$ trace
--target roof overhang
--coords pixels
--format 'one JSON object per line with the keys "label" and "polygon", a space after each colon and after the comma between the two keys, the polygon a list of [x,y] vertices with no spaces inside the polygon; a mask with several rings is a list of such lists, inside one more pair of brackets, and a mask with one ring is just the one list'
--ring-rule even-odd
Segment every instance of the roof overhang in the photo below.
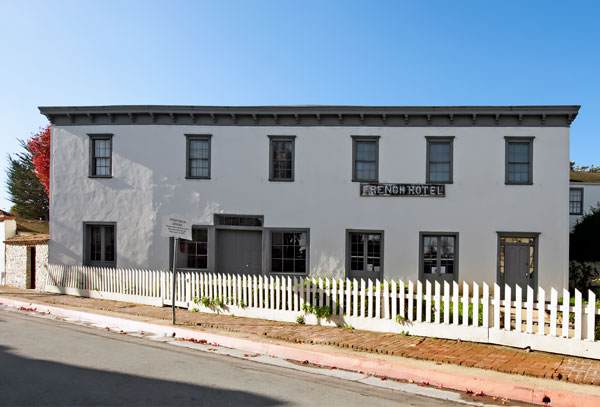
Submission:
{"label": "roof overhang", "polygon": [[576,105],[555,106],[434,106],[430,107],[408,106],[221,106],[191,106],[132,105],[128,106],[101,106],[39,107],[40,112],[45,115],[52,124],[60,126],[87,125],[159,125],[278,126],[381,126],[403,127],[407,126],[424,127],[428,126],[487,127],[497,126],[510,127],[524,126],[529,127],[545,126],[552,127],[569,127],[577,115],[580,107]]}

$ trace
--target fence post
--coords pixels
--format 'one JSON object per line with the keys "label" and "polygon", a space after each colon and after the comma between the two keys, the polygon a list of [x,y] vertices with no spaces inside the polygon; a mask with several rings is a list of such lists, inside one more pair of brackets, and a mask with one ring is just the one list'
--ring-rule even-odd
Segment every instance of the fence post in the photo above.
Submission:
{"label": "fence post", "polygon": [[468,326],[469,308],[469,285],[465,282],[463,282],[463,318],[462,322],[463,326]]}
{"label": "fence post", "polygon": [[426,282],[425,305],[425,322],[431,323],[431,310],[432,304],[431,306],[432,296],[432,288],[431,281],[427,280]]}
{"label": "fence post", "polygon": [[545,335],[545,292],[543,288],[539,287],[538,290],[538,335]]}
{"label": "fence post", "polygon": [[487,329],[489,329],[489,286],[488,284],[484,282],[483,285],[483,294],[482,305],[483,311],[482,326]]}
{"label": "fence post", "polygon": [[494,285],[494,294],[493,303],[494,307],[493,311],[494,315],[494,328],[499,330],[501,325],[500,324],[500,310],[501,292],[500,287],[496,282]]}
{"label": "fence post", "polygon": [[408,298],[408,317],[409,321],[414,321],[413,306],[414,288],[414,284],[411,279],[410,281],[409,279],[408,288],[408,294],[407,292]]}
{"label": "fence post", "polygon": [[527,288],[527,299],[526,310],[527,308],[526,315],[527,316],[526,331],[528,333],[533,333],[533,302],[534,292],[532,287],[528,285]]}
{"label": "fence post", "polygon": [[181,273],[182,277],[185,277],[185,286],[186,292],[185,303],[186,301],[187,305],[188,310],[191,306],[192,302],[192,290],[191,277],[189,272],[184,272],[186,273]]}
{"label": "fence post", "polygon": [[453,311],[453,322],[452,320],[453,325],[458,325],[459,323],[459,286],[457,282],[453,280],[453,295],[452,299]]}
{"label": "fence post", "polygon": [[253,307],[255,308],[259,308],[258,299],[259,298],[258,293],[258,283],[257,276],[254,275],[252,278],[253,298]]}
{"label": "fence post", "polygon": [[360,301],[360,317],[366,317],[366,283],[364,279],[361,279],[361,283],[360,296],[361,296]]}
{"label": "fence post", "polygon": [[596,306],[596,294],[592,290],[588,290],[587,321],[587,332],[586,339],[590,341],[595,341],[595,328]]}
{"label": "fence post", "polygon": [[435,312],[435,318],[434,320],[436,324],[439,324],[440,322],[441,302],[440,301],[441,295],[440,290],[441,292],[441,287],[440,283],[436,279],[435,284],[435,295],[434,299],[435,307],[434,306]]}
{"label": "fence post", "polygon": [[405,284],[401,279],[400,283],[400,287],[399,292],[400,296],[399,297],[400,307],[399,311],[402,319],[406,317],[405,308]]}
{"label": "fence post", "polygon": [[[166,303],[166,290],[165,292],[166,280],[165,272],[164,270],[160,270],[160,274],[159,279],[160,279],[159,286],[159,292],[161,300],[162,305],[163,307]],[[117,292],[119,292],[118,287],[117,288]]]}
{"label": "fence post", "polygon": [[579,290],[575,289],[575,307],[574,311],[575,319],[574,327],[575,329],[574,338],[581,340],[582,338],[582,295]]}
{"label": "fence post", "polygon": [[479,327],[479,300],[480,302],[479,295],[479,286],[475,281],[473,284],[473,293],[472,297],[473,311],[473,324],[471,324],[475,327]]}
{"label": "fence post", "polygon": [[288,307],[288,311],[293,311],[293,307],[292,288],[292,282],[290,277],[288,275],[287,280],[287,297]]}
{"label": "fence post", "polygon": [[556,289],[552,287],[551,291],[550,318],[550,335],[555,337],[556,335],[557,337],[557,302],[558,294]]}
{"label": "fence post", "polygon": [[517,284],[515,287],[515,326],[516,332],[522,332],[522,288]]}
{"label": "fence post", "polygon": [[[353,311],[352,316],[356,318],[359,314],[358,313],[358,281],[355,279],[353,279],[353,284],[352,282],[353,290]],[[350,310],[349,306],[348,309]]]}
{"label": "fence post", "polygon": [[236,283],[237,301],[237,305],[243,308],[242,305],[246,306],[245,302],[243,300],[242,276],[238,273],[236,276]]}
{"label": "fence post", "polygon": [[397,312],[397,284],[396,280],[392,279],[391,284],[391,288],[392,292],[391,297],[391,318],[392,320],[396,320]]}
{"label": "fence post", "polygon": [[374,290],[373,283],[372,279],[368,279],[368,293],[367,297],[368,307],[368,316],[369,318],[373,318],[373,302]]}
{"label": "fence post", "polygon": [[375,318],[380,319],[381,317],[381,282],[377,279],[376,278],[375,297]]}
{"label": "fence post", "polygon": [[444,305],[443,304],[444,309],[444,324],[449,324],[450,322],[450,284],[445,279],[444,284],[444,301],[443,299]]}
{"label": "fence post", "polygon": [[423,321],[423,317],[422,313],[423,309],[423,285],[422,283],[419,279],[417,282],[416,307],[416,320],[417,322],[421,322]]}
{"label": "fence post", "polygon": [[384,313],[384,318],[386,319],[390,319],[390,314],[389,293],[389,283],[388,281],[384,279],[383,282],[383,297],[384,305],[383,303]]}
{"label": "fence post", "polygon": [[511,329],[511,319],[512,299],[512,295],[511,288],[509,285],[505,284],[504,299],[504,306],[505,310],[504,315],[504,329],[508,331],[512,330]]}

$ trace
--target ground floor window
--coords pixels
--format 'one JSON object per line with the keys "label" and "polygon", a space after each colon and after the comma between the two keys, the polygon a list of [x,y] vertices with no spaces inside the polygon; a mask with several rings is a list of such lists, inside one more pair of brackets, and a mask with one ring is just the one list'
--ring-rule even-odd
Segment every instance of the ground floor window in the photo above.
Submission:
{"label": "ground floor window", "polygon": [[[178,250],[176,263],[178,268],[203,269],[208,269],[208,229],[200,227],[192,227],[192,240],[188,240],[180,239],[178,243]],[[171,239],[171,246],[173,243]]]}
{"label": "ground floor window", "polygon": [[452,281],[457,279],[458,269],[458,233],[434,232],[420,232],[420,275],[421,279],[435,281]]}
{"label": "ground floor window", "polygon": [[346,253],[347,261],[347,274],[349,278],[368,278],[372,279],[381,278],[383,270],[383,232],[379,231],[367,231],[349,230],[347,233],[347,249]]}
{"label": "ground floor window", "polygon": [[116,267],[116,223],[84,223],[85,230],[84,239],[84,265],[107,267]]}
{"label": "ground floor window", "polygon": [[277,231],[271,231],[271,272],[278,273],[293,273],[302,274],[307,272],[308,246],[308,231]]}

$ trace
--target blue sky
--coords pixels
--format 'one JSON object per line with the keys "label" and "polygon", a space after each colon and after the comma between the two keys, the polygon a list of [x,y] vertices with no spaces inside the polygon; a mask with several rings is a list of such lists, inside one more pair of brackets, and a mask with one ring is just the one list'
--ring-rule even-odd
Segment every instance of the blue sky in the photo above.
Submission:
{"label": "blue sky", "polygon": [[350,105],[499,105],[580,104],[581,110],[571,129],[571,159],[580,164],[600,164],[600,26],[600,1],[361,1],[135,1],[28,1],[0,0],[0,209],[10,209],[5,186],[7,154],[19,151],[17,139],[26,139],[46,123],[36,106],[47,105],[167,104],[210,105],[339,104]]}

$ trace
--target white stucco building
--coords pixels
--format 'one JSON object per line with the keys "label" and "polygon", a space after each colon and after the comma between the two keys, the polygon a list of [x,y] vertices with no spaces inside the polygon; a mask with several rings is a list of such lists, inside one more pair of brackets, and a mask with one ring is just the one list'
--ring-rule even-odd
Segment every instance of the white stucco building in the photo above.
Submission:
{"label": "white stucco building", "polygon": [[163,218],[171,214],[181,214],[193,222],[193,241],[178,244],[178,266],[226,273],[303,274],[356,277],[446,280],[538,285],[560,289],[568,286],[569,128],[578,112],[579,106],[465,107],[358,107],[334,106],[262,107],[106,106],[98,107],[43,107],[39,110],[53,123],[52,131],[49,263],[106,265],[119,267],[168,268],[173,245],[160,234]]}
{"label": "white stucco building", "polygon": [[571,230],[577,221],[585,214],[590,213],[592,208],[597,208],[600,204],[600,173],[576,172],[571,171],[570,176],[569,205],[570,223]]}

